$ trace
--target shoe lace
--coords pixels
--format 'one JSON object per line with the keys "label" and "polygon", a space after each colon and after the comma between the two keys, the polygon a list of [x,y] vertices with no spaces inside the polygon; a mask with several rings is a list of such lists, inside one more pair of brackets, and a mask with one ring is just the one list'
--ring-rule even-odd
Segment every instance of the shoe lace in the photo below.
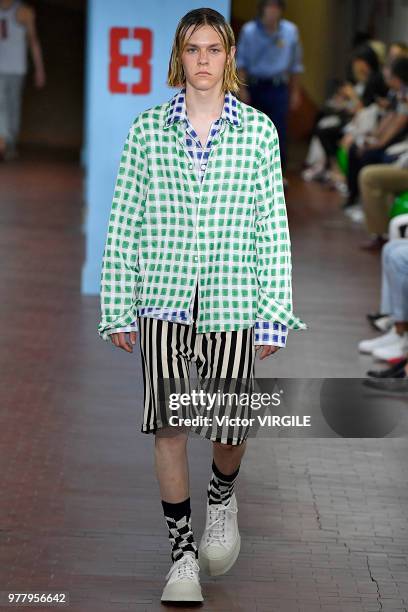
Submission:
{"label": "shoe lace", "polygon": [[191,555],[183,555],[180,559],[174,562],[167,575],[165,580],[167,580],[175,573],[177,573],[176,580],[185,578],[193,580],[196,580],[199,570],[199,566],[195,558]]}
{"label": "shoe lace", "polygon": [[234,514],[238,512],[237,508],[233,508],[229,506],[225,506],[221,504],[211,504],[209,507],[209,521],[208,532],[206,540],[207,544],[225,542],[225,521],[227,512]]}

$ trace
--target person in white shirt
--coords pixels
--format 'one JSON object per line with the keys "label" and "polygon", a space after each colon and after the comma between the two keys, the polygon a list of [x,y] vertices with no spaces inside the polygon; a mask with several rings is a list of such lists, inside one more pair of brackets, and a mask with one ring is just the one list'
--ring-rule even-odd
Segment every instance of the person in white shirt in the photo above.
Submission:
{"label": "person in white shirt", "polygon": [[8,160],[16,158],[16,144],[20,127],[21,103],[23,87],[27,71],[27,42],[31,53],[35,69],[34,80],[36,88],[44,87],[46,80],[42,52],[35,24],[35,10],[19,0],[0,0],[0,160]]}

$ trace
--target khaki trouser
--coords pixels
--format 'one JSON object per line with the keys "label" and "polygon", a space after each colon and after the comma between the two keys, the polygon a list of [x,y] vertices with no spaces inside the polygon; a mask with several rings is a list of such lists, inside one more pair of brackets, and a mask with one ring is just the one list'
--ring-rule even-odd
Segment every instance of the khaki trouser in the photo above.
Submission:
{"label": "khaki trouser", "polygon": [[389,211],[396,196],[401,193],[408,190],[408,169],[399,168],[393,165],[383,164],[374,164],[365,167],[360,171],[359,178],[360,187],[366,219],[366,225],[369,232],[373,234],[381,235],[388,231],[389,217]]}

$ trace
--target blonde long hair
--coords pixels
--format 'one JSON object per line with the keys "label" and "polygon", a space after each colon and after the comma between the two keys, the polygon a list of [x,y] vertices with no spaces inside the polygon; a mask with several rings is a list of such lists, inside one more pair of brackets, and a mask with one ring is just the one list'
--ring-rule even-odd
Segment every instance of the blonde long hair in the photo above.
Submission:
{"label": "blonde long hair", "polygon": [[186,82],[186,78],[181,60],[186,34],[190,27],[194,26],[192,33],[202,26],[207,25],[211,26],[219,35],[222,41],[227,57],[222,86],[224,92],[229,90],[234,93],[238,93],[241,82],[238,76],[235,59],[229,57],[231,47],[235,45],[235,37],[232,28],[226,21],[222,14],[210,8],[200,8],[189,11],[179,22],[175,34],[169,64],[167,79],[167,84],[171,87],[177,87],[184,86]]}

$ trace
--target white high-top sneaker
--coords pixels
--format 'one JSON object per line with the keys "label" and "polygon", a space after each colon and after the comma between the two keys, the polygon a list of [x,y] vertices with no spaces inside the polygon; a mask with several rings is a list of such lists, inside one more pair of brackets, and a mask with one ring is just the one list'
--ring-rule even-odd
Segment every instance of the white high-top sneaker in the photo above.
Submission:
{"label": "white high-top sneaker", "polygon": [[202,602],[203,600],[199,578],[199,566],[196,560],[194,553],[190,552],[185,552],[182,557],[173,563],[166,577],[167,582],[164,588],[161,599],[162,602]]}
{"label": "white high-top sneaker", "polygon": [[403,335],[397,335],[395,342],[392,344],[388,344],[385,346],[379,347],[373,350],[372,354],[374,358],[385,361],[390,360],[403,359],[401,358],[405,357],[408,351],[408,333],[404,333]]}
{"label": "white high-top sneaker", "polygon": [[237,515],[238,510],[235,494],[233,494],[227,506],[220,504],[207,504],[206,526],[199,547],[199,560],[200,568],[210,575],[214,576],[226,573],[234,564],[239,554],[240,548],[241,540],[238,528]]}
{"label": "white high-top sneaker", "polygon": [[363,353],[373,353],[374,350],[395,344],[399,340],[399,335],[397,334],[395,326],[393,326],[390,331],[380,336],[373,339],[368,340],[364,340],[359,343],[359,351]]}

